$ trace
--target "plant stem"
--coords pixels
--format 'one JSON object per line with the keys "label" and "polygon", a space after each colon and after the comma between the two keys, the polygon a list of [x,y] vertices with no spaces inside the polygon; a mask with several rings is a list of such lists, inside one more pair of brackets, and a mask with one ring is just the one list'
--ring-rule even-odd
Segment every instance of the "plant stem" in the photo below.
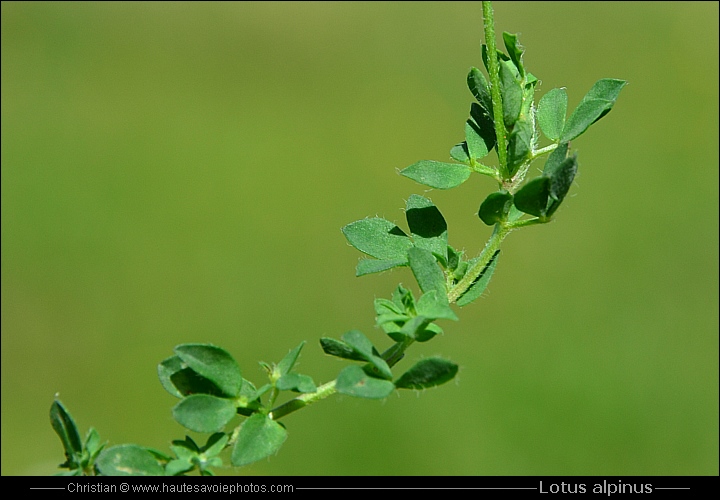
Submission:
{"label": "plant stem", "polygon": [[[511,182],[507,167],[507,157],[506,132],[504,124],[502,99],[500,89],[499,70],[495,40],[493,12],[491,2],[482,1],[485,37],[488,54],[488,61],[493,107],[494,122],[501,179],[499,181]],[[514,224],[502,223],[497,224],[491,237],[482,251],[478,260],[467,272],[463,278],[451,289],[448,295],[449,302],[453,303],[468,290],[481,274],[490,261],[505,237],[515,228],[538,223],[533,220]],[[273,409],[269,414],[270,418],[277,420],[315,402],[326,398],[336,393],[336,379],[320,386],[315,392],[303,394]],[[381,355],[391,367],[403,357],[405,351],[414,340],[408,339],[392,346]],[[490,175],[492,169],[483,165],[478,164],[474,170]]]}
{"label": "plant stem", "polygon": [[546,153],[552,152],[554,150],[558,147],[558,143],[553,143],[543,148],[536,150],[533,151],[529,161],[531,161],[540,156]]}
{"label": "plant stem", "polygon": [[[465,275],[448,293],[448,299],[450,303],[454,302],[473,285],[490,261],[504,239],[512,230],[529,225],[545,222],[536,218],[512,223],[500,223],[496,225],[492,235],[483,249],[477,262],[469,269]],[[277,420],[287,415],[328,397],[336,393],[336,379],[319,386],[315,392],[303,394],[273,409],[269,414],[270,418]],[[405,351],[415,340],[407,337],[404,341],[398,342],[383,352],[382,356],[391,368],[402,359]]]}
{"label": "plant stem", "polygon": [[448,302],[453,303],[469,289],[481,274],[499,248],[501,243],[506,236],[512,231],[512,227],[502,224],[496,224],[495,228],[491,237],[486,244],[477,261],[466,273],[462,279],[448,292]]}
{"label": "plant stem", "polygon": [[494,22],[492,5],[490,1],[482,1],[485,38],[487,50],[488,70],[491,86],[491,92],[493,108],[493,117],[496,136],[496,145],[498,158],[500,166],[500,173],[505,180],[511,180],[507,166],[507,155],[506,132],[504,124],[504,117],[502,99],[500,89],[499,67],[497,57],[497,51],[495,41]]}
{"label": "plant stem", "polygon": [[287,415],[304,407],[333,395],[336,391],[336,380],[333,380],[320,386],[315,392],[303,394],[287,402],[272,410],[269,415],[273,420],[277,420]]}

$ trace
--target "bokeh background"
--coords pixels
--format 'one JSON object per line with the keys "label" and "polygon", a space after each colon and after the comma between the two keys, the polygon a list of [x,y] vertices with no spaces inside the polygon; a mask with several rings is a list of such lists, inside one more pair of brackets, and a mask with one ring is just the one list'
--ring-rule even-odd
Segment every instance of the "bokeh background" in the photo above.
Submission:
{"label": "bokeh background", "polygon": [[[413,284],[407,269],[355,279],[359,253],[347,245],[339,228],[359,218],[378,215],[405,224],[401,208],[410,193],[427,194],[449,221],[451,244],[475,255],[491,231],[476,218],[477,206],[494,185],[477,175],[456,190],[427,192],[395,171],[421,159],[447,160],[450,147],[460,141],[472,97],[464,84],[469,66],[480,66],[481,3],[428,2],[354,3],[78,3],[2,2],[2,474],[52,474],[63,459],[61,444],[49,425],[48,410],[57,392],[84,432],[92,425],[112,444],[133,442],[162,449],[185,432],[170,416],[175,401],[157,382],[156,365],[181,342],[213,342],[236,356],[247,379],[263,382],[259,360],[276,361],[302,340],[307,340],[299,369],[321,382],[332,379],[345,364],[322,354],[317,339],[360,328],[383,348],[390,342],[374,326],[373,298],[388,297],[398,282]],[[445,322],[445,336],[411,349],[405,365],[423,356],[442,355],[462,365],[457,382],[418,394],[407,391],[379,402],[336,396],[285,419],[290,436],[277,456],[229,473],[257,475],[309,475],[718,474],[718,4],[714,2],[496,2],[496,29],[521,33],[527,67],[542,80],[537,98],[554,87],[567,86],[572,110],[597,78],[612,77],[629,80],[612,112],[572,145],[579,152],[580,175],[552,225],[526,229],[509,237],[486,296],[461,311],[459,323]]]}

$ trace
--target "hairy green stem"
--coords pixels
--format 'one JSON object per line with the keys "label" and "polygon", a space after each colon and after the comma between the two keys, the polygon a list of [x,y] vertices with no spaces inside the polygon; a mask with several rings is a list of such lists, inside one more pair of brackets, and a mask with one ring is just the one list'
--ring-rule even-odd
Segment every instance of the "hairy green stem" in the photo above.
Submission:
{"label": "hairy green stem", "polygon": [[531,161],[544,154],[551,152],[557,148],[558,147],[558,143],[554,143],[542,148],[533,151],[529,161]]}
{"label": "hairy green stem", "polygon": [[529,169],[532,160],[528,160],[521,165],[512,180],[508,182],[506,182],[504,186],[507,191],[514,195],[519,189],[521,184],[522,184]]}
{"label": "hairy green stem", "polygon": [[478,278],[485,268],[490,262],[493,256],[498,249],[503,240],[513,228],[499,223],[496,225],[492,235],[486,244],[477,261],[465,274],[463,278],[448,292],[448,299],[450,303],[454,302],[468,290]]}
{"label": "hairy green stem", "polygon": [[497,58],[497,52],[495,40],[494,22],[492,5],[490,1],[482,1],[485,37],[487,52],[488,69],[491,86],[491,92],[493,108],[493,117],[496,136],[496,142],[497,152],[500,168],[500,173],[505,180],[510,180],[509,171],[507,165],[507,153],[506,132],[504,124],[502,99],[500,89],[499,68]]}
{"label": "hairy green stem", "polygon": [[530,156],[523,164],[510,182],[505,183],[505,187],[511,194],[515,194],[523,182],[531,164],[534,160],[543,155],[552,152],[559,146],[555,143],[540,149],[532,151]]}
{"label": "hairy green stem", "polygon": [[320,386],[315,392],[303,394],[281,405],[274,409],[269,413],[269,417],[275,420],[277,420],[291,413],[311,404],[326,398],[336,393],[336,380],[333,380]]}

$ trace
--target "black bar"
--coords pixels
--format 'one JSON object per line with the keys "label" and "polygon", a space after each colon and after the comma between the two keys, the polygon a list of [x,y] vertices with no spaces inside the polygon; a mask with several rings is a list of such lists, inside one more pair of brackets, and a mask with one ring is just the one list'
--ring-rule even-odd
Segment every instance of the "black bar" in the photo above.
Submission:
{"label": "black bar", "polygon": [[540,495],[589,495],[594,498],[636,495],[669,498],[692,498],[720,493],[720,478],[716,476],[512,476],[505,477],[491,476],[409,476],[395,477],[329,476],[203,477],[195,476],[173,477],[6,477],[2,478],[6,492],[11,487],[21,495],[30,494],[50,498],[69,495],[142,494],[183,493],[213,495],[264,494],[344,497],[354,491],[366,495],[382,492],[416,494],[426,490],[429,494],[445,492],[451,495],[499,498],[528,498]]}

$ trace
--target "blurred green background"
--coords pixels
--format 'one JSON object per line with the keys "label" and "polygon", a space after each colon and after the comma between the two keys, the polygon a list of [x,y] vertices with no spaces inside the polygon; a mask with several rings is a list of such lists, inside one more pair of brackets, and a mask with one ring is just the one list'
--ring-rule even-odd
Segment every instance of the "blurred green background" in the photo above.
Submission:
{"label": "blurred green background", "polygon": [[[274,361],[306,339],[300,370],[320,382],[332,379],[345,364],[322,354],[317,339],[360,328],[382,348],[390,343],[374,326],[372,300],[413,281],[407,269],[355,279],[358,252],[347,245],[339,228],[359,218],[378,215],[405,225],[402,208],[408,195],[425,191],[395,171],[421,159],[447,160],[450,147],[460,141],[472,97],[464,84],[469,66],[480,66],[481,3],[70,3],[2,2],[2,474],[51,474],[63,459],[62,446],[49,425],[48,410],[57,391],[84,432],[92,425],[112,444],[133,442],[162,449],[185,432],[170,416],[175,401],[157,382],[156,366],[179,342],[213,342],[236,356],[247,379],[262,382],[259,360]],[[278,455],[231,473],[258,475],[718,474],[718,4],[714,2],[495,3],[496,30],[521,33],[527,67],[543,81],[537,98],[554,87],[567,86],[572,110],[597,78],[611,77],[629,80],[612,112],[572,145],[579,152],[580,175],[553,224],[521,231],[507,239],[495,277],[483,299],[460,311],[460,323],[444,322],[445,336],[412,348],[402,367],[423,356],[442,355],[462,365],[457,382],[418,395],[407,390],[380,403],[337,396],[285,419],[290,436]],[[491,180],[476,175],[458,189],[427,193],[449,221],[451,244],[476,255],[491,231],[476,218],[477,206],[494,187]]]}

